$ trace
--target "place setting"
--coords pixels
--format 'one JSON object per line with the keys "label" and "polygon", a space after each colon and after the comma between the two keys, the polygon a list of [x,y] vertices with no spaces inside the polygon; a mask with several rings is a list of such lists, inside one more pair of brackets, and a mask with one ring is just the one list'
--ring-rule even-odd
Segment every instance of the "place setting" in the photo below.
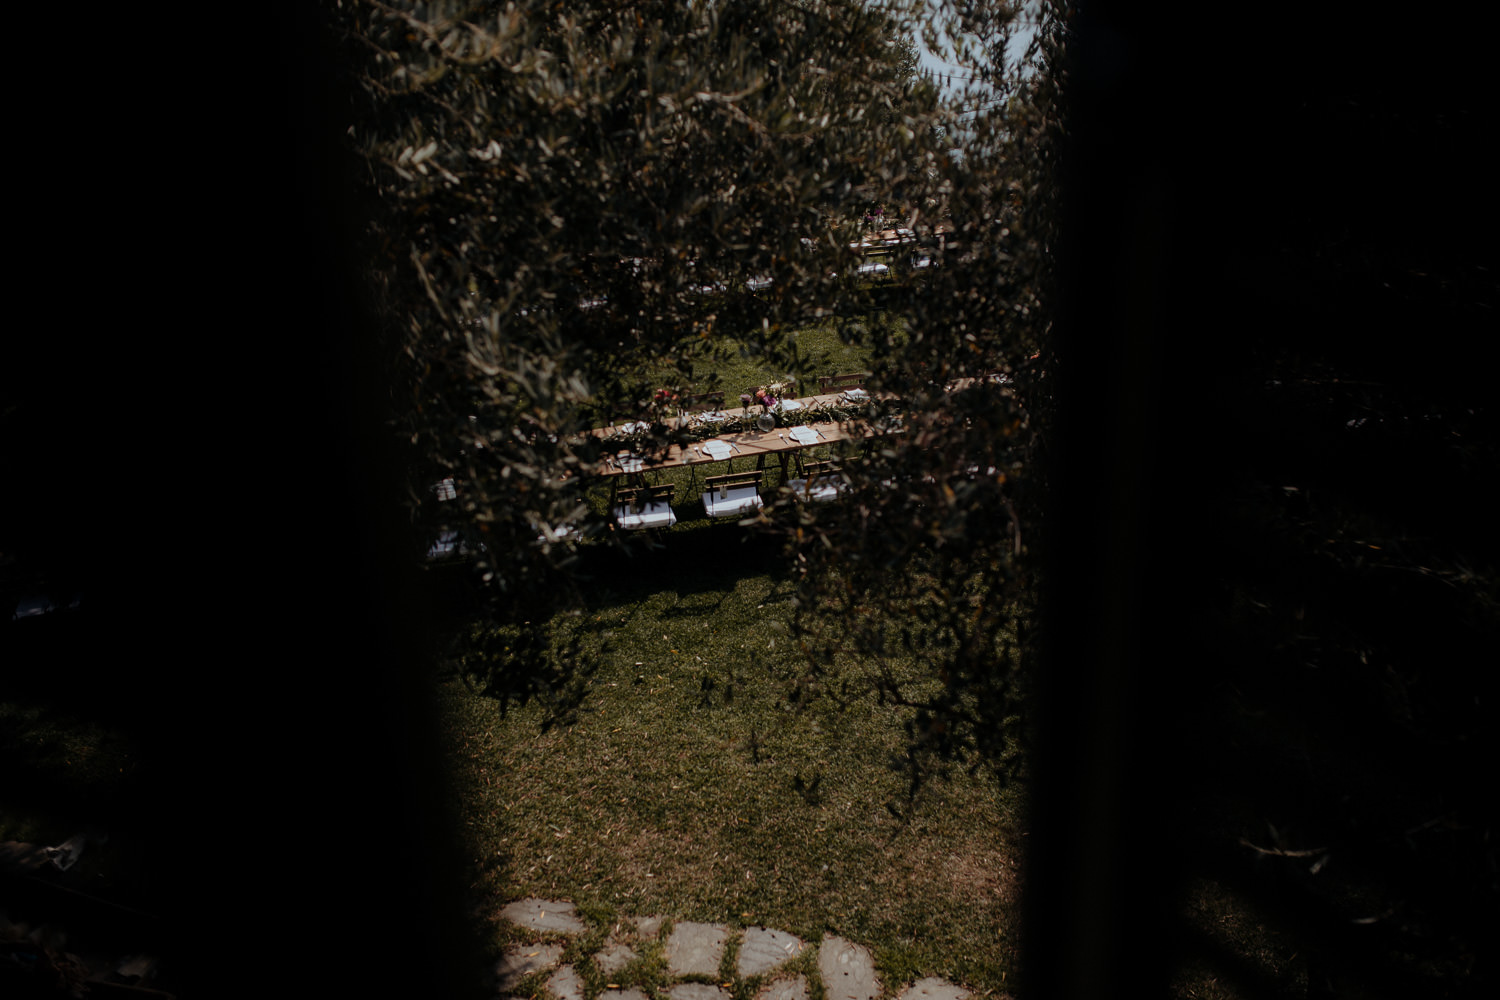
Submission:
{"label": "place setting", "polygon": [[731,415],[724,411],[695,412],[689,416],[689,425],[721,425],[731,419]]}
{"label": "place setting", "polygon": [[699,452],[714,460],[719,461],[725,460],[731,457],[732,450],[737,447],[726,441],[717,439],[704,442],[696,447]]}

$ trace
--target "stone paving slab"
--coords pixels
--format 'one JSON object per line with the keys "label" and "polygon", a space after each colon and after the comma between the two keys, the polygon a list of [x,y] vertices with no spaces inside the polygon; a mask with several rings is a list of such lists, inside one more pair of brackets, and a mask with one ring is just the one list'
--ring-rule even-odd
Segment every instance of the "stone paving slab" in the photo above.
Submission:
{"label": "stone paving slab", "polygon": [[[817,966],[828,1000],[881,1000],[882,989],[870,950],[830,933],[819,944]],[[502,995],[531,974],[553,970],[545,989],[556,1000],[585,1000],[586,986],[573,965],[560,966],[563,944],[524,944],[508,947],[494,968],[494,982]],[[671,977],[700,976],[717,979],[731,929],[723,924],[676,922],[664,945]],[[738,951],[735,974],[741,980],[768,975],[805,951],[808,943],[790,933],[756,925],[745,930]],[[635,917],[616,925],[593,960],[602,975],[614,975],[639,957],[639,942],[658,939],[666,922],[661,916]],[[541,933],[576,935],[588,930],[572,902],[527,898],[506,905],[499,914],[513,923]],[[906,986],[893,1000],[972,1000],[972,993],[939,977],[928,977]],[[757,992],[754,1000],[811,1000],[807,976],[795,975],[772,980]],[[727,989],[703,983],[678,983],[665,990],[667,1000],[732,1000]],[[602,992],[597,1000],[649,1000],[641,990],[613,988]]]}
{"label": "stone paving slab", "polygon": [[562,945],[532,945],[514,945],[506,949],[494,969],[498,987],[502,991],[508,990],[528,974],[550,968],[558,963],[563,951]]}
{"label": "stone paving slab", "polygon": [[810,995],[807,981],[805,976],[799,975],[793,978],[777,980],[764,986],[756,995],[756,1000],[809,1000]]}
{"label": "stone paving slab", "polygon": [[671,987],[665,992],[673,1000],[730,1000],[730,993],[718,987],[695,983],[683,983]]}
{"label": "stone paving slab", "polygon": [[594,961],[601,973],[608,975],[618,972],[637,957],[635,950],[630,945],[623,943],[618,943],[607,946],[594,956]]}
{"label": "stone paving slab", "polygon": [[969,992],[941,978],[929,977],[918,981],[901,992],[896,1000],[967,1000]]}
{"label": "stone paving slab", "polygon": [[838,936],[825,935],[819,948],[818,965],[829,1000],[876,1000],[882,993],[871,953],[866,949]]}
{"label": "stone paving slab", "polygon": [[806,944],[801,939],[787,932],[757,926],[746,929],[739,951],[736,970],[739,977],[743,979],[770,971],[801,953]]}
{"label": "stone paving slab", "polygon": [[538,931],[551,933],[578,934],[586,930],[585,924],[577,917],[574,903],[567,901],[554,901],[535,898],[526,898],[506,905],[500,910],[500,915],[513,923]]}
{"label": "stone paving slab", "polygon": [[599,1000],[647,1000],[647,998],[641,990],[634,988],[619,990],[621,989],[607,990],[603,991],[599,996]]}
{"label": "stone paving slab", "polygon": [[576,971],[572,965],[564,965],[547,980],[547,990],[558,1000],[584,1000],[584,983],[582,978]]}
{"label": "stone paving slab", "polygon": [[720,963],[728,931],[726,925],[688,922],[675,924],[666,944],[666,954],[669,972],[675,976],[700,975],[718,977]]}

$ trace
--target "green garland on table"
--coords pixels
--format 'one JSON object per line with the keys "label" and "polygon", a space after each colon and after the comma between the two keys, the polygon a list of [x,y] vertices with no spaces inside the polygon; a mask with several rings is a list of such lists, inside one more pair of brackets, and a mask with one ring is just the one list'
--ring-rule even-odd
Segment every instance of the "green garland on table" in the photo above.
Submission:
{"label": "green garland on table", "polygon": [[776,414],[778,425],[787,427],[818,423],[835,422],[842,423],[871,418],[872,412],[868,402],[857,403],[825,403],[802,407],[792,411],[777,410]]}
{"label": "green garland on table", "polygon": [[[663,442],[688,444],[728,435],[756,432],[760,413],[741,412],[721,422],[691,421],[675,428],[659,423],[648,425],[646,429],[628,432],[617,429],[600,439],[602,448],[607,451],[628,449],[633,452],[643,452]],[[774,411],[779,428],[829,422],[844,423],[872,418],[875,414],[870,402],[864,401],[855,403],[824,403],[788,411],[778,409]]]}

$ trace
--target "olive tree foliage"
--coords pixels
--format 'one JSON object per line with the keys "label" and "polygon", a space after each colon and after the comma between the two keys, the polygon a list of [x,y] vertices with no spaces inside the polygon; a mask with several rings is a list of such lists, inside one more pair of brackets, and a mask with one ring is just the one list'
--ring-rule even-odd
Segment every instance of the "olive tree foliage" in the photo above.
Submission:
{"label": "olive tree foliage", "polygon": [[[852,697],[873,686],[881,699],[913,709],[907,762],[913,793],[932,766],[958,761],[1008,774],[1020,759],[1010,752],[1025,728],[1021,659],[1027,651],[1037,563],[1045,538],[1045,483],[1042,459],[1057,372],[1049,338],[1053,281],[1052,252],[1060,234],[1057,195],[1069,8],[1043,4],[1040,21],[1017,65],[1003,64],[1016,11],[961,3],[949,24],[964,32],[986,24],[988,35],[960,35],[960,60],[967,60],[974,86],[953,102],[976,111],[955,125],[967,139],[944,192],[953,241],[926,279],[894,304],[910,333],[903,343],[882,345],[879,386],[901,396],[903,433],[885,436],[865,461],[846,473],[854,489],[850,504],[815,508],[788,504],[801,582],[796,628],[806,664],[797,676],[793,697]],[[1000,371],[1006,380],[952,392],[953,380]]]}
{"label": "olive tree foliage", "polygon": [[[929,732],[995,684],[1025,538],[1026,456],[1035,427],[1026,401],[1037,389],[1024,362],[1044,343],[1048,160],[1055,113],[1049,88],[1062,34],[1049,28],[1028,82],[994,64],[995,43],[1015,14],[1005,5],[936,6],[899,0],[680,0],[582,3],[325,0],[326,19],[349,63],[349,138],[371,206],[361,251],[389,362],[394,432],[411,444],[413,523],[458,522],[471,538],[474,568],[499,623],[544,621],[578,596],[570,584],[580,549],[601,542],[578,499],[596,480],[601,454],[588,429],[630,415],[648,417],[663,361],[675,366],[678,388],[707,388],[702,373],[728,333],[764,357],[770,369],[810,375],[791,335],[802,324],[836,317],[846,338],[865,341],[877,361],[874,388],[898,392],[905,426],[850,472],[855,502],[817,511],[772,503],[763,529],[780,535],[801,579],[797,632],[807,656],[797,691],[829,691],[850,655],[866,665],[916,655],[946,686]],[[971,141],[954,152],[955,112],[971,94],[945,97],[916,68],[914,36],[936,29],[960,38],[977,23],[998,36],[974,47],[987,87],[1029,92],[1029,100],[990,103],[963,128]],[[938,252],[923,281],[874,290],[851,279],[851,245],[872,205],[884,207]],[[558,689],[571,667],[545,636],[517,627],[508,648],[475,671],[482,688],[504,699]],[[948,395],[944,381],[996,368],[1013,372],[1013,387]],[[426,486],[450,475],[462,484],[458,501],[436,502]],[[832,609],[873,611],[876,618],[826,617]],[[885,419],[897,404],[871,404],[870,418]],[[656,444],[669,445],[673,431],[655,423]],[[773,282],[752,296],[743,290],[757,277]]]}

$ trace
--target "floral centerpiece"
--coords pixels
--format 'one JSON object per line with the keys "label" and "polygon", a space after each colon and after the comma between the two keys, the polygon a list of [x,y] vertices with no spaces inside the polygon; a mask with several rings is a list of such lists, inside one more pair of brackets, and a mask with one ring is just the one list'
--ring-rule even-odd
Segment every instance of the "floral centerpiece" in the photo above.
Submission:
{"label": "floral centerpiece", "polygon": [[747,407],[752,403],[756,403],[770,409],[789,396],[795,391],[795,382],[789,379],[754,388],[748,395],[742,395],[741,400]]}

